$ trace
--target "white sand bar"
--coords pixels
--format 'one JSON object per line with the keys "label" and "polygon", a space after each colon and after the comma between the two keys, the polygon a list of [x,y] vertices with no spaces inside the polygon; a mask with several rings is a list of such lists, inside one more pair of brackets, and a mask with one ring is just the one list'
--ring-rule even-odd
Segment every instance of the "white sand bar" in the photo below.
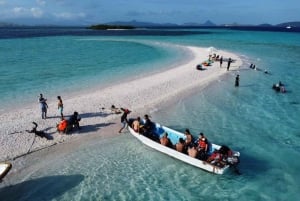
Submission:
{"label": "white sand bar", "polygon": [[[193,54],[193,58],[186,63],[166,71],[118,84],[86,94],[70,97],[62,96],[64,103],[64,115],[71,115],[75,110],[81,115],[82,119],[81,123],[82,129],[71,135],[61,135],[56,132],[56,124],[59,120],[57,109],[57,100],[54,98],[48,99],[49,110],[48,111],[48,119],[42,121],[38,102],[31,105],[1,114],[0,115],[0,161],[11,160],[33,151],[36,151],[62,142],[72,144],[72,141],[79,138],[82,142],[87,136],[96,135],[105,136],[114,134],[119,135],[118,131],[120,127],[120,115],[112,114],[108,108],[113,104],[117,107],[124,107],[129,108],[132,112],[129,117],[134,117],[148,113],[154,108],[160,105],[183,95],[188,91],[204,88],[209,82],[228,72],[226,69],[227,62],[223,62],[223,66],[221,69],[219,62],[215,62],[205,70],[199,71],[195,66],[208,59],[208,53],[207,48],[191,47],[184,47]],[[53,140],[47,140],[44,138],[35,137],[33,133],[24,132],[31,129],[33,120],[38,123],[38,130],[43,130],[52,136]],[[231,64],[230,71],[238,69],[242,64],[241,59],[236,55],[231,53],[218,50],[217,54],[221,55],[225,58],[231,58],[236,61]],[[103,106],[106,110],[100,110]]]}

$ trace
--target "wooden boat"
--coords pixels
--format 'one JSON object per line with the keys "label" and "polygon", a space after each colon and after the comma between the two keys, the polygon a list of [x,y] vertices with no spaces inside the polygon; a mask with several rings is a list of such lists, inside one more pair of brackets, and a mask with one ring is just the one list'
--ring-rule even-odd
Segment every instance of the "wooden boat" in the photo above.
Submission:
{"label": "wooden boat", "polygon": [[11,168],[12,166],[12,164],[7,162],[3,162],[5,163],[0,163],[0,181],[4,178]]}
{"label": "wooden boat", "polygon": [[[157,140],[166,133],[168,134],[168,137],[174,146],[179,140],[179,138],[183,138],[185,140],[186,136],[182,133],[161,125],[157,123],[153,123],[154,125],[152,131],[152,137],[147,136],[140,134],[136,132],[129,126],[128,127],[130,133],[144,144],[158,151],[191,165],[202,169],[209,172],[217,174],[222,174],[232,166],[234,167],[236,172],[239,173],[236,166],[239,161],[240,152],[231,152],[233,153],[232,157],[234,157],[235,164],[227,162],[224,165],[220,166],[211,163],[197,158],[193,158],[188,155],[184,153],[179,152],[172,148],[163,145]],[[220,145],[209,143],[209,148],[208,155],[212,155],[215,151],[220,149],[221,147]],[[142,124],[145,121],[143,120]],[[232,162],[232,158],[231,161]]]}

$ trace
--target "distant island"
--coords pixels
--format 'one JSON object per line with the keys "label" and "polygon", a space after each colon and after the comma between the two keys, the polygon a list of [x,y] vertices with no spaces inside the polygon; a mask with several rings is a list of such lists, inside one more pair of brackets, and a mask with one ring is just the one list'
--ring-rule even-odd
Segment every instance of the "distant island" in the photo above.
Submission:
{"label": "distant island", "polygon": [[92,25],[86,28],[89,28],[87,29],[102,30],[111,30],[116,29],[114,30],[121,29],[135,29],[135,27],[130,25],[115,25],[103,24],[99,24],[97,25]]}

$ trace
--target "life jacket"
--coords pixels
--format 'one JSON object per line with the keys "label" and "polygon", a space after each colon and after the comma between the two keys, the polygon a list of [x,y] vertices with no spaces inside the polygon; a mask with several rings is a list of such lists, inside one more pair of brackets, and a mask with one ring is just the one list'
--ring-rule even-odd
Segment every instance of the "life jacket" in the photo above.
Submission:
{"label": "life jacket", "polygon": [[205,140],[200,139],[198,143],[200,148],[204,148],[205,149],[207,144],[206,144]]}
{"label": "life jacket", "polygon": [[65,131],[65,130],[67,127],[68,121],[67,120],[63,120],[59,123],[58,127],[58,131]]}

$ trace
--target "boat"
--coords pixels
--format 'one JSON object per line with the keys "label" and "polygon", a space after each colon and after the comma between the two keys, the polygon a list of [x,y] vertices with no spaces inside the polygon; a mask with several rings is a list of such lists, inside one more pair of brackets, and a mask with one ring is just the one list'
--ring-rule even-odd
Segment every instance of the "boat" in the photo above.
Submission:
{"label": "boat", "polygon": [[[179,152],[171,147],[163,146],[165,145],[160,144],[159,140],[166,132],[168,135],[168,137],[174,146],[178,142],[180,138],[185,139],[185,134],[172,129],[161,125],[157,123],[153,123],[153,128],[151,129],[151,133],[152,137],[151,137],[135,132],[129,125],[128,128],[131,134],[144,144],[156,150],[172,157],[186,163],[196,167],[215,174],[222,174],[232,167],[233,167],[236,173],[240,174],[237,169],[237,165],[239,161],[240,152],[232,151],[233,154],[231,159],[231,163],[227,161],[224,165],[220,166],[216,164],[203,160],[197,159],[199,158],[194,158],[184,153]],[[210,156],[221,148],[223,146],[217,144],[209,143],[209,149],[207,154]],[[141,121],[142,127],[145,121],[146,120]]]}
{"label": "boat", "polygon": [[10,170],[12,166],[12,164],[7,162],[4,162],[0,163],[0,181],[5,177]]}
{"label": "boat", "polygon": [[287,28],[285,29],[289,29],[293,28],[289,25],[285,27]]}

